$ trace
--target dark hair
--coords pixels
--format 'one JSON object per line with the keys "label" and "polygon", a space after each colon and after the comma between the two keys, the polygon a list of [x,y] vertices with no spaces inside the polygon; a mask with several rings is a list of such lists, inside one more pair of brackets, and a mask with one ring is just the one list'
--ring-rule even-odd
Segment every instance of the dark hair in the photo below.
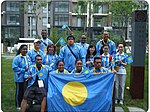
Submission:
{"label": "dark hair", "polygon": [[100,59],[101,61],[101,57],[94,57],[94,64],[96,59]]}
{"label": "dark hair", "polygon": [[75,37],[73,35],[69,35],[67,38],[67,40],[72,37],[75,41]]}
{"label": "dark hair", "polygon": [[44,29],[40,32],[46,32],[48,31]]}
{"label": "dark hair", "polygon": [[35,56],[35,61],[37,57],[41,57],[42,59],[42,56],[38,54],[38,55]]}
{"label": "dark hair", "polygon": [[56,64],[58,66],[59,63],[62,62],[64,63],[63,60],[58,60]]}
{"label": "dark hair", "polygon": [[27,47],[27,45],[26,44],[22,44],[19,48],[16,54],[17,55],[19,55],[21,53],[21,49],[25,46]]}
{"label": "dark hair", "polygon": [[106,46],[108,46],[108,48],[110,48],[109,45],[108,44],[104,44],[103,47],[104,48]]}
{"label": "dark hair", "polygon": [[53,56],[55,54],[56,50],[56,46],[53,44],[49,44],[47,47],[47,55],[48,53],[48,48],[50,47],[54,47],[54,51]]}
{"label": "dark hair", "polygon": [[89,49],[94,47],[95,49],[94,53],[93,51],[93,56],[97,55],[96,54],[96,49],[95,45],[89,45],[88,50],[87,48],[86,60],[86,62],[88,58],[89,60],[90,56],[90,50]]}
{"label": "dark hair", "polygon": [[79,61],[83,62],[82,61],[81,59],[77,59],[75,62],[75,64]]}

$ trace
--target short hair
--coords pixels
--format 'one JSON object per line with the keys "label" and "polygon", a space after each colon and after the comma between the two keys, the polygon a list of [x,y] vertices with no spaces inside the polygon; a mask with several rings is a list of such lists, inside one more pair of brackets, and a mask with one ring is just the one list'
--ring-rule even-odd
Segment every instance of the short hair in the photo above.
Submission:
{"label": "short hair", "polygon": [[58,60],[56,64],[58,66],[59,63],[61,62],[65,63],[64,62],[63,60]]}
{"label": "short hair", "polygon": [[101,57],[94,57],[94,62],[95,64],[95,60],[98,59],[102,60]]}
{"label": "short hair", "polygon": [[108,44],[104,44],[103,47],[104,48],[106,46],[108,46],[108,48],[110,48],[109,45]]}
{"label": "short hair", "polygon": [[38,55],[35,56],[35,61],[37,57],[41,57],[42,59],[42,56],[38,54]]}
{"label": "short hair", "polygon": [[73,38],[75,41],[75,37],[73,35],[69,35],[67,38],[68,41],[69,38]]}
{"label": "short hair", "polygon": [[79,61],[83,62],[82,61],[81,59],[77,59],[75,62],[75,64]]}

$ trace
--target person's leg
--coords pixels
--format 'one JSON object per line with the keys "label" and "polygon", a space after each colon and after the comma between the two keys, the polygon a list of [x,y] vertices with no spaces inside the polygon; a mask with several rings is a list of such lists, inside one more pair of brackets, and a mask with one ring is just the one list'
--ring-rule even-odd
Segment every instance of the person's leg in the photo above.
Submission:
{"label": "person's leg", "polygon": [[25,100],[23,99],[21,103],[21,111],[19,112],[26,112],[27,104],[27,100]]}
{"label": "person's leg", "polygon": [[46,97],[43,97],[43,99],[41,105],[41,112],[44,112],[45,111],[46,103]]}
{"label": "person's leg", "polygon": [[23,98],[24,92],[24,82],[20,82],[22,83],[19,83],[19,96],[18,94],[19,100],[18,98],[19,103],[19,107],[21,107],[21,103]]}
{"label": "person's leg", "polygon": [[15,102],[16,108],[19,108],[19,103],[18,99],[19,93],[19,83],[18,82],[14,82],[16,83],[16,87],[15,98]]}
{"label": "person's leg", "polygon": [[120,80],[120,101],[122,101],[123,103],[124,97],[124,91],[126,78],[126,74],[121,74],[120,77],[121,75]]}
{"label": "person's leg", "polygon": [[115,101],[116,99],[115,103],[117,103],[118,98],[118,94],[119,82],[119,75],[117,73],[115,76],[116,80],[115,89]]}

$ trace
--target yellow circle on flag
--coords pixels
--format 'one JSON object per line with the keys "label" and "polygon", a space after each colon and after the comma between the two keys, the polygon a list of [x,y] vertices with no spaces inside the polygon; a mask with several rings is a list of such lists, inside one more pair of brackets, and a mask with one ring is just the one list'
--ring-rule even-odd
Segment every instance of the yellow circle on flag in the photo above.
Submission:
{"label": "yellow circle on flag", "polygon": [[86,99],[88,94],[87,89],[84,84],[83,84],[79,82],[68,82],[63,88],[62,90],[62,94],[64,98],[65,101],[69,104],[73,106],[77,106],[83,104]]}

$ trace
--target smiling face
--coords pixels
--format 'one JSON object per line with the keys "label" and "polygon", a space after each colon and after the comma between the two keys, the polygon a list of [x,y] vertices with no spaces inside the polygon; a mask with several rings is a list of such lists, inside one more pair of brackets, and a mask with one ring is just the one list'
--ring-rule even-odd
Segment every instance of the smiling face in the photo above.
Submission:
{"label": "smiling face", "polygon": [[87,39],[85,35],[82,35],[80,39],[81,43],[85,44],[83,43],[85,43]]}
{"label": "smiling face", "polygon": [[58,64],[58,70],[59,72],[63,72],[64,70],[64,64],[61,60]]}
{"label": "smiling face", "polygon": [[47,37],[47,32],[46,31],[42,31],[41,34],[43,39],[46,39]]}
{"label": "smiling face", "polygon": [[76,63],[76,69],[79,74],[82,70],[82,61],[80,60],[79,59]]}
{"label": "smiling face", "polygon": [[34,43],[34,48],[38,51],[39,51],[41,42],[39,41]]}
{"label": "smiling face", "polygon": [[24,56],[26,56],[27,50],[27,46],[23,46],[21,50],[21,54]]}
{"label": "smiling face", "polygon": [[48,53],[53,54],[54,54],[54,45],[53,47],[52,45],[48,47]]}
{"label": "smiling face", "polygon": [[119,44],[118,47],[119,52],[122,53],[124,50],[124,45],[123,44]]}

